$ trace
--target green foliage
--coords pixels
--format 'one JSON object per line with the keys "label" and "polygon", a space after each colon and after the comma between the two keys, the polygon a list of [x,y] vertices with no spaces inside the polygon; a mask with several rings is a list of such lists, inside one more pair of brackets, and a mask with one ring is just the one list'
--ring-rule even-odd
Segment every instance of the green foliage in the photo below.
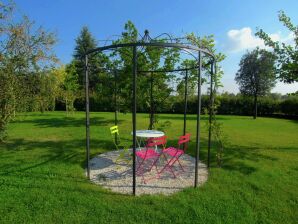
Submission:
{"label": "green foliage", "polygon": [[284,11],[280,11],[278,16],[281,23],[293,33],[294,37],[294,46],[290,45],[287,45],[284,43],[276,41],[276,42],[272,40],[270,36],[261,29],[257,31],[256,35],[264,40],[265,44],[273,49],[277,57],[277,68],[278,78],[282,81],[286,83],[293,83],[298,81],[298,26],[296,26],[292,23],[290,18],[286,15]]}
{"label": "green foliage", "polygon": [[298,96],[292,95],[294,96],[289,96],[287,99],[282,102],[281,103],[280,108],[281,106],[281,112],[285,114],[291,115],[295,115],[298,116]]}
{"label": "green foliage", "polygon": [[[217,94],[215,106],[214,108],[217,114],[240,115],[251,115],[253,112],[254,100],[250,97],[244,96],[240,94],[235,95],[227,93]],[[285,96],[280,96],[273,94],[266,96],[258,97],[258,116],[290,115],[292,113],[289,112],[290,108],[294,109],[292,115],[298,115],[295,108],[298,108],[298,104],[295,104],[287,109],[281,109],[281,105],[291,96],[283,95]],[[184,113],[184,101],[177,96],[170,96],[167,100],[163,102],[164,106],[157,113],[173,113],[180,114]],[[91,107],[91,111],[114,111],[113,104],[109,101],[103,101],[98,98],[90,97]],[[187,110],[188,114],[197,114],[197,96],[190,97],[188,99],[188,103]],[[209,95],[202,95],[202,108],[201,110],[203,114],[208,114],[209,108],[209,101],[210,103]],[[74,102],[74,107],[79,111],[84,111],[84,103],[78,99]],[[145,113],[149,113],[146,107],[141,105],[142,101],[138,105],[138,112]],[[64,110],[64,107],[57,109]],[[157,115],[157,122],[159,119]]]}
{"label": "green foliage", "polygon": [[[41,27],[34,29],[34,23],[25,16],[15,22],[14,4],[10,3],[6,4],[1,2],[0,7],[0,92],[0,142],[5,135],[5,127],[17,111],[23,111],[28,109],[32,106],[32,102],[37,99],[40,108],[44,109],[47,105],[51,94],[47,78],[43,76],[48,69],[54,65],[57,61],[52,49],[56,39],[54,34],[46,31]],[[43,98],[41,101],[39,97]]]}
{"label": "green foliage", "polygon": [[[117,94],[118,110],[125,112],[131,110],[132,69],[132,48],[118,48],[111,52],[104,55],[99,53],[97,59],[92,59],[98,54],[94,54],[89,60],[90,72],[95,78],[90,77],[91,87],[90,101],[92,110],[115,110],[114,106],[111,100],[112,96],[114,99],[115,91],[110,87],[117,88]],[[159,121],[155,114],[166,110],[172,107],[173,103],[171,94],[174,91],[169,83],[176,78],[173,74],[164,72],[152,73],[139,73],[137,79],[137,87],[138,111],[150,111],[150,116],[152,119],[153,125]],[[175,48],[161,48],[148,46],[137,48],[137,52],[138,62],[137,67],[138,71],[157,70],[169,70],[173,69],[179,65],[182,67],[196,67],[196,61],[188,59],[181,59],[181,52]],[[87,28],[83,27],[80,36],[76,39],[77,44],[75,50],[76,73],[80,76],[82,73],[84,65],[80,64],[79,60],[86,51],[97,47],[96,42]],[[209,48],[215,55],[217,60],[217,75],[215,81],[216,87],[220,86],[220,79],[223,73],[218,63],[223,60],[225,56],[221,53],[215,54],[215,44],[213,36],[205,37],[201,38],[189,33],[187,37],[189,41],[199,47],[203,46]],[[124,30],[119,38],[112,43],[115,44],[137,42],[139,33],[136,27],[130,20],[124,26]],[[189,71],[189,97],[196,95],[197,79],[197,69]],[[177,92],[182,101],[182,92],[184,88],[184,80],[178,80]],[[79,110],[85,107],[81,104],[82,100],[76,100],[75,105],[79,106]],[[144,38],[138,41],[144,42],[151,40],[146,32]],[[117,81],[115,85],[114,69],[116,69]],[[206,70],[203,72],[206,76],[210,75],[210,71]],[[205,65],[210,62],[204,59],[203,64]],[[152,87],[153,96],[151,98],[150,91]],[[161,39],[157,40],[162,42],[167,40]],[[101,65],[99,61],[105,61]]]}
{"label": "green foliage", "polygon": [[[205,69],[203,71],[208,79],[209,77],[209,83],[213,85],[209,89],[210,93],[212,90],[212,95],[205,104],[202,101],[202,112],[207,111],[207,106],[209,111],[208,111],[211,118],[211,122],[207,122],[207,127],[212,133],[215,138],[216,142],[217,154],[217,165],[220,167],[222,163],[222,159],[224,147],[224,135],[222,129],[222,124],[218,122],[216,118],[217,108],[219,107],[220,103],[217,96],[217,89],[222,86],[221,81],[222,75],[223,77],[223,72],[220,66],[220,62],[224,60],[226,56],[221,53],[217,53],[215,47],[215,41],[213,35],[209,36],[201,37],[197,36],[193,33],[187,34],[187,38],[191,43],[199,48],[204,49],[204,48],[209,50],[209,52],[213,54],[215,58],[215,66],[211,69],[212,63],[211,59],[207,60],[202,57],[202,64]],[[210,69],[206,68],[208,64],[211,64]],[[206,80],[203,78],[202,83]],[[206,96],[204,100],[207,100]]]}
{"label": "green foliage", "polygon": [[272,53],[262,49],[257,48],[251,52],[247,52],[241,59],[240,64],[239,63],[240,68],[236,74],[235,78],[236,82],[239,86],[240,92],[244,95],[254,97],[254,118],[258,117],[257,116],[257,99],[259,96],[263,96],[269,93],[271,89],[275,86],[276,81],[275,80],[275,71],[274,67],[275,57]]}
{"label": "green foliage", "polygon": [[55,107],[55,100],[57,96],[56,95],[55,89],[57,88],[56,85],[56,81],[54,76],[52,76],[50,72],[46,72],[45,74],[40,74],[36,80],[35,85],[35,92],[31,94],[33,98],[38,104],[39,109],[42,113],[48,110],[54,111]]}
{"label": "green foliage", "polygon": [[[218,87],[222,87],[221,80],[221,79],[224,73],[220,65],[220,61],[221,62],[227,57],[222,53],[217,51],[215,47],[215,40],[213,35],[206,36],[202,37],[197,36],[193,33],[187,34],[187,38],[191,43],[199,48],[203,49],[207,49],[215,56],[216,64],[216,74],[214,70],[214,75],[213,79],[215,86],[214,84],[215,91]],[[202,58],[202,64],[204,68],[208,64],[210,64],[210,58],[208,61],[206,58]],[[210,74],[211,69],[208,68],[207,70],[203,71],[204,72],[206,76],[210,78]]]}
{"label": "green foliage", "polygon": [[0,86],[0,142],[3,141],[6,135],[6,126],[15,110],[16,100],[16,95],[14,89],[15,85],[16,87],[15,79],[12,75],[7,73],[1,69],[0,72],[0,81],[1,79]]}
{"label": "green foliage", "polygon": [[74,107],[74,101],[79,98],[81,97],[81,91],[79,88],[78,75],[76,72],[75,61],[72,61],[71,63],[66,66],[63,66],[53,69],[50,74],[55,79],[56,83],[53,89],[54,89],[54,93],[53,94],[55,98],[58,102],[62,102],[65,106],[65,110],[68,115],[70,111],[71,112],[74,112],[75,108]]}
{"label": "green foliage", "polygon": [[[170,97],[172,90],[168,83],[171,79],[173,75],[162,72],[154,73],[147,72],[149,73],[138,73],[137,80],[137,84],[138,111],[150,111],[150,116],[152,117],[153,125],[157,122],[157,117],[153,114],[162,110],[168,105],[164,103]],[[118,72],[117,86],[119,90],[118,93],[119,98],[118,99],[121,103],[119,109],[123,111],[129,111],[131,107],[132,71],[132,48],[118,48],[109,56],[112,58],[111,65],[116,68],[121,68]],[[170,49],[153,47],[147,46],[148,47],[137,48],[137,52],[138,62],[137,67],[138,71],[159,70],[166,70],[173,69],[175,65],[179,60],[179,54],[177,49]],[[129,20],[125,25],[121,36],[117,40],[113,42],[115,44],[136,42],[138,38],[138,31],[134,24]],[[148,37],[146,35],[141,41],[146,42]],[[151,88],[153,93],[152,99],[150,94]],[[164,41],[162,38],[158,41]]]}
{"label": "green foliage", "polygon": [[158,124],[156,128],[156,129],[164,132],[172,127],[172,122],[168,120],[165,121],[159,122],[158,123]]}
{"label": "green foliage", "polygon": [[218,167],[222,167],[223,163],[224,153],[224,149],[227,143],[227,136],[224,134],[223,129],[223,123],[219,122],[215,119],[213,121],[211,125],[211,130],[212,136],[215,140],[216,156],[217,161],[217,165]]}
{"label": "green foliage", "polygon": [[245,95],[252,96],[262,96],[268,94],[273,87],[275,86],[274,63],[275,58],[273,54],[265,50],[257,48],[251,52],[247,52],[241,59],[240,64],[239,63],[240,68],[236,74],[235,79],[239,87],[241,93]]}
{"label": "green foliage", "polygon": [[297,91],[293,93],[289,93],[288,95],[298,96],[298,91]]}
{"label": "green foliage", "polygon": [[62,95],[64,99],[66,107],[66,112],[73,112],[75,108],[74,107],[74,103],[75,99],[79,97],[79,87],[77,69],[76,71],[75,63],[73,62],[69,64],[68,64],[65,69],[65,77],[64,81],[62,85]]}
{"label": "green foliage", "polygon": [[[90,50],[97,48],[98,46],[96,41],[89,30],[88,27],[84,26],[76,40],[76,44],[73,55],[74,59],[73,63],[74,63],[76,70],[77,75],[78,73],[78,82],[82,90],[85,84],[85,59],[84,55]],[[102,69],[108,61],[107,57],[101,53],[94,54],[88,55],[89,71],[89,85],[91,92],[95,90],[97,85],[100,81],[100,74]]]}
{"label": "green foliage", "polygon": [[[259,97],[258,102],[258,116],[265,116],[282,114],[287,115],[293,115],[297,116],[298,114],[297,108],[298,108],[297,96],[281,96],[277,98],[273,95],[269,96]],[[230,114],[245,115],[249,115],[253,112],[252,110],[254,102],[251,98],[240,95],[235,95],[226,93],[219,96],[220,104],[218,108],[218,114]]]}

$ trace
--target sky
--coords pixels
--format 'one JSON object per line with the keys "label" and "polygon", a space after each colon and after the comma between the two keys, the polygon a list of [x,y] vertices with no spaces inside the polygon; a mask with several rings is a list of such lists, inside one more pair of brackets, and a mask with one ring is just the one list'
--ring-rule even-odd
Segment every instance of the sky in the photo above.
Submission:
{"label": "sky", "polygon": [[[275,39],[289,44],[293,43],[293,35],[278,21],[278,10],[284,10],[294,24],[298,25],[298,0],[251,0],[247,1],[237,0],[158,0],[87,0],[15,0],[18,12],[26,15],[47,30],[57,33],[58,41],[55,50],[58,57],[64,64],[71,61],[76,39],[82,27],[86,25],[97,40],[106,39],[114,35],[119,35],[123,31],[125,22],[130,19],[141,33],[148,28],[152,37],[165,33],[180,37],[191,31],[201,36],[214,34],[217,52],[223,52],[227,57],[221,64],[224,74],[222,81],[224,86],[221,91],[238,93],[238,87],[234,80],[240,60],[244,53],[258,46],[264,48],[264,43],[254,35],[257,28],[261,28]],[[298,83],[289,85],[289,84],[278,83],[272,91],[284,94],[298,91]]]}

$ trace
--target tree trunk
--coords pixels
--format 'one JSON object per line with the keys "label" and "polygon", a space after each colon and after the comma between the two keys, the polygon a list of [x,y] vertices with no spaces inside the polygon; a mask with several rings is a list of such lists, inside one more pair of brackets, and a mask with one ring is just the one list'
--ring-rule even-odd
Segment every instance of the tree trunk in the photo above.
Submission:
{"label": "tree trunk", "polygon": [[153,97],[153,79],[152,74],[151,72],[150,81],[150,119],[149,130],[152,130],[154,127],[154,112]]}
{"label": "tree trunk", "polygon": [[14,93],[13,100],[13,118],[15,118],[16,114],[16,99],[14,98],[16,98]]}
{"label": "tree trunk", "polygon": [[66,116],[68,116],[68,101],[66,97],[65,100],[65,106],[66,112]]}
{"label": "tree trunk", "polygon": [[254,100],[254,114],[253,118],[256,119],[257,117],[257,96],[255,93]]}

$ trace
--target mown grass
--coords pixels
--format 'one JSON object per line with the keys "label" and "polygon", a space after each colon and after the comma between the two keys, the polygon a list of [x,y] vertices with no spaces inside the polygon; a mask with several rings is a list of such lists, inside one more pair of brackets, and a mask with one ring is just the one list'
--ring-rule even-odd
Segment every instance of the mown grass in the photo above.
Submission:
{"label": "mown grass", "polygon": [[[171,196],[158,195],[137,197],[115,194],[89,182],[84,175],[85,151],[85,132],[84,113],[77,113],[67,118],[63,112],[41,113],[31,113],[19,115],[9,127],[9,137],[5,143],[0,145],[0,223],[162,223],[297,223],[298,197],[298,122],[291,120],[264,118],[253,119],[249,117],[229,116],[218,116],[218,120],[223,123],[223,128],[228,140],[224,156],[224,164],[222,168],[216,168],[214,148],[212,152],[212,165],[208,182],[197,189],[190,188]],[[91,113],[91,152],[92,156],[114,148],[111,139],[108,128],[113,124],[113,113]],[[160,115],[160,123],[168,120],[172,125],[165,130],[170,139],[170,144],[174,144],[176,137],[182,133],[182,115],[165,115]],[[131,138],[131,114],[119,114],[120,128],[123,140],[129,142]],[[148,128],[148,115],[139,113],[137,128]],[[206,141],[207,133],[203,126],[201,159],[206,161]],[[195,134],[195,115],[188,115],[188,132]],[[189,153],[193,155],[195,143],[193,137]],[[203,117],[202,124],[207,118]]]}

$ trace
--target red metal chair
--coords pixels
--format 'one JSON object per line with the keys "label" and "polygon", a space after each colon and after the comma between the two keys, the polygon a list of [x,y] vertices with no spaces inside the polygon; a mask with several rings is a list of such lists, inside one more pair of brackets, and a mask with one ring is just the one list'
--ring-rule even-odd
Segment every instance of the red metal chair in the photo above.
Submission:
{"label": "red metal chair", "polygon": [[[163,150],[161,154],[165,156],[166,160],[167,161],[165,165],[159,172],[159,174],[168,169],[173,175],[175,179],[176,177],[176,175],[173,169],[173,165],[174,167],[175,163],[178,163],[183,172],[185,171],[179,159],[185,152],[187,150],[189,141],[190,141],[190,135],[189,133],[179,137],[178,144],[178,148],[173,147],[169,147]],[[168,156],[169,158],[169,159],[167,158]]]}
{"label": "red metal chair", "polygon": [[166,141],[167,136],[161,136],[163,137],[151,138],[147,139],[147,143],[144,149],[138,150],[136,154],[138,160],[138,164],[136,172],[137,175],[142,176],[142,179],[145,184],[147,182],[146,181],[144,177],[144,173],[146,172],[150,172],[155,165],[158,177],[159,173],[156,165],[159,159],[161,154],[160,153],[156,151],[157,146],[162,146],[162,151],[165,149]]}

